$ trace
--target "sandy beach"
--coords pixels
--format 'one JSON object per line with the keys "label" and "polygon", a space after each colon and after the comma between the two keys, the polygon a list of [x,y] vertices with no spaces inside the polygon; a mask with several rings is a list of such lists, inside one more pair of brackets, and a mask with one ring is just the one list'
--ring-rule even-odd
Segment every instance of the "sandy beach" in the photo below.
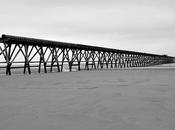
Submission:
{"label": "sandy beach", "polygon": [[40,74],[24,75],[0,76],[0,130],[175,130],[175,67],[152,67],[152,68],[140,69],[135,68],[131,69],[86,71]]}

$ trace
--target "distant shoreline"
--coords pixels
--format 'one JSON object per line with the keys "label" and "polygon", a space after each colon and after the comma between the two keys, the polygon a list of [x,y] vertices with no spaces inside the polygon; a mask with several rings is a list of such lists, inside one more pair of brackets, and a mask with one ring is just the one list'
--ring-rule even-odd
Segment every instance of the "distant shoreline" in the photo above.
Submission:
{"label": "distant shoreline", "polygon": [[[110,69],[112,68],[108,69],[107,68],[101,69],[93,69],[87,70],[83,69],[82,68],[80,72],[93,71],[98,71],[96,72],[103,71],[113,71],[128,70],[169,70],[173,69],[174,71],[175,67],[175,63],[171,63],[173,64],[166,64],[153,66],[143,67],[138,67],[122,68],[118,68]],[[23,70],[22,68],[20,69],[12,69],[12,74],[15,75],[29,75],[27,74],[23,74]],[[70,68],[65,68],[64,67],[63,72],[57,72],[57,69],[55,68],[54,67],[52,72],[49,71],[49,67],[48,69],[48,74],[55,73],[61,73],[70,72],[69,69]],[[45,69],[41,68],[41,73],[38,73],[38,68],[36,67],[37,68],[32,68],[31,71],[32,72],[31,75],[35,75],[38,74],[36,75],[42,74],[44,73],[45,75],[44,70]],[[0,69],[0,76],[2,76],[6,75],[5,72],[6,69],[4,68],[5,69]],[[72,72],[79,72],[77,68],[72,68]]]}

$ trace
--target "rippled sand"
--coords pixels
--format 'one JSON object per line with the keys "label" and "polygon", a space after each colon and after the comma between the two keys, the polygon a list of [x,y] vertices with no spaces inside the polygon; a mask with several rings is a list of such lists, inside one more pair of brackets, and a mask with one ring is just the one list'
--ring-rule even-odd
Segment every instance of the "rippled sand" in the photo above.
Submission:
{"label": "rippled sand", "polygon": [[109,70],[87,71],[42,74],[24,75],[0,76],[0,130],[175,130],[175,67],[153,67],[151,68],[143,69]]}

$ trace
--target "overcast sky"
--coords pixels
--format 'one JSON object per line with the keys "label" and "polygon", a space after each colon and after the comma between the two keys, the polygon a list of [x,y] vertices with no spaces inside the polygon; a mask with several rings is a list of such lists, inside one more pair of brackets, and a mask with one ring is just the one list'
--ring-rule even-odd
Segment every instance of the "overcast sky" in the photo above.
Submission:
{"label": "overcast sky", "polygon": [[160,54],[166,54],[170,55],[175,56],[175,0],[0,0],[0,33],[7,34],[31,37],[47,39],[61,41],[71,42],[90,45],[108,47],[112,48],[145,52]]}

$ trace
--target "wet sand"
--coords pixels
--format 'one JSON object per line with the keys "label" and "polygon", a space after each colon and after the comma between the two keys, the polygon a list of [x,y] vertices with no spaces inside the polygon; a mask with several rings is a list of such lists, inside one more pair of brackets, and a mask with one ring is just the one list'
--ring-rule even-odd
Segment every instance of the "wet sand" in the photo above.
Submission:
{"label": "wet sand", "polygon": [[140,69],[103,70],[91,71],[70,72],[58,73],[23,75],[0,76],[0,130],[175,130],[175,68],[171,67],[159,68],[154,68]]}

